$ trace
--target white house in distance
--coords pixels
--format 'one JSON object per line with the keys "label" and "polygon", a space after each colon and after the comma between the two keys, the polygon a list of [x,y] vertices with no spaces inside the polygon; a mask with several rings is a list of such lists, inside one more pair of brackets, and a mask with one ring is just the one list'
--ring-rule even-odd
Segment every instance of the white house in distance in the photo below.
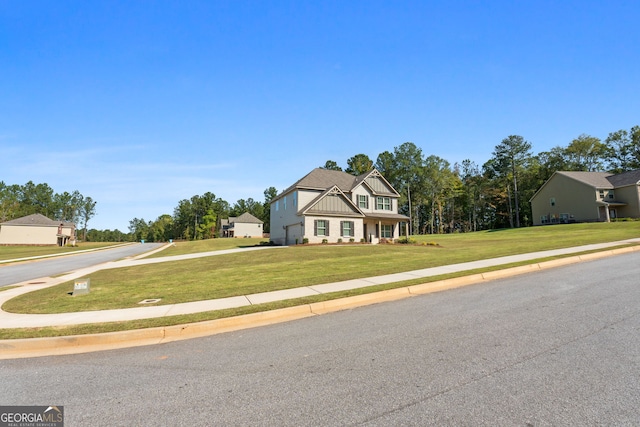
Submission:
{"label": "white house in distance", "polygon": [[76,231],[75,224],[66,222],[54,221],[41,214],[34,214],[8,221],[0,224],[0,245],[54,245],[63,246],[76,243]]}
{"label": "white house in distance", "polygon": [[263,238],[263,222],[254,216],[247,212],[237,217],[231,217],[221,220],[221,237],[236,237],[238,238],[245,237]]}
{"label": "white house in distance", "polygon": [[402,234],[407,235],[409,217],[397,213],[399,194],[375,168],[361,176],[353,176],[345,172],[316,168],[272,200],[270,206],[270,238],[275,244],[288,245],[300,243],[306,238],[309,243],[362,241],[377,243],[382,239],[396,239]]}

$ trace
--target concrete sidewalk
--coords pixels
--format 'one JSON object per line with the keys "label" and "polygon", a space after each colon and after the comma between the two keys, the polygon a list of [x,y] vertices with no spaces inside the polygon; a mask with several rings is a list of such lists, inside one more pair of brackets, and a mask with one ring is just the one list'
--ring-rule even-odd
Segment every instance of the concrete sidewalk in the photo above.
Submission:
{"label": "concrete sidewalk", "polygon": [[[378,285],[430,277],[516,263],[557,256],[561,256],[591,251],[605,251],[610,248],[623,245],[640,244],[640,238],[634,239],[516,255],[385,275],[255,294],[218,299],[185,303],[112,310],[51,314],[17,314],[0,311],[0,328],[12,328],[58,326],[133,320],[186,314],[233,308],[361,288]],[[18,295],[79,278],[101,269],[119,268],[153,263],[175,261],[251,250],[286,249],[286,247],[254,247],[256,248],[239,249],[148,259],[134,259],[107,263],[81,270],[55,279],[47,278],[21,283],[19,287],[0,292],[0,305]],[[509,270],[513,274],[591,259],[595,257],[588,255],[569,259],[536,264]],[[500,271],[477,276],[482,280],[500,277]],[[620,251],[602,253],[596,256],[604,256],[636,250],[640,250],[640,246]]]}

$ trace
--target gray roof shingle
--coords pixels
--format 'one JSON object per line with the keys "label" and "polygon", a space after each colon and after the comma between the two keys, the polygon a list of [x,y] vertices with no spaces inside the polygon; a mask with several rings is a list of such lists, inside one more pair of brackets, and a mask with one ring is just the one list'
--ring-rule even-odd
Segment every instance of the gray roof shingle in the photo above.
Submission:
{"label": "gray roof shingle", "polygon": [[557,173],[579,181],[596,188],[614,188],[613,184],[607,179],[613,174],[605,172],[594,172],[572,171],[559,171],[555,173]]}
{"label": "gray roof shingle", "polygon": [[41,214],[33,214],[23,217],[14,219],[1,224],[11,225],[34,226],[58,226],[62,224],[66,226],[70,226],[74,224],[61,221],[52,220],[45,216]]}
{"label": "gray roof shingle", "polygon": [[615,187],[621,187],[631,185],[637,185],[640,181],[640,168],[639,170],[635,170],[622,173],[610,176],[606,179]]}
{"label": "gray roof shingle", "polygon": [[246,212],[241,215],[236,218],[235,218],[233,222],[238,223],[247,223],[262,224],[263,222],[251,214],[247,212]]}

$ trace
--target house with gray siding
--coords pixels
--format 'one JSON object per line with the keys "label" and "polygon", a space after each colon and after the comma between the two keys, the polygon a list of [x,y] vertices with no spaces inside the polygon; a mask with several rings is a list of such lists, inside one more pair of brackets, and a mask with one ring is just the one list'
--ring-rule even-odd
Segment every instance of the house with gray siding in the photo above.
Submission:
{"label": "house with gray siding", "polygon": [[309,243],[361,242],[378,243],[383,239],[392,240],[407,233],[409,217],[398,213],[398,201],[400,196],[387,180],[375,169],[359,176],[353,176],[345,172],[316,168],[274,198],[270,205],[270,238],[275,244],[288,245],[301,243],[307,238]]}

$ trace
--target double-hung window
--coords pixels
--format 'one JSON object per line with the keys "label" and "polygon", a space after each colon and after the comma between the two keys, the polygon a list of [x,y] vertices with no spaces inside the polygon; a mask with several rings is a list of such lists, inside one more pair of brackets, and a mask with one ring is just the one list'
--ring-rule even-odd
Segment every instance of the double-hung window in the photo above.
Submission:
{"label": "double-hung window", "polygon": [[380,210],[392,210],[391,204],[392,205],[390,197],[377,197],[377,209]]}
{"label": "double-hung window", "polygon": [[354,222],[352,221],[341,221],[341,236],[344,237],[354,237]]}
{"label": "double-hung window", "polygon": [[381,234],[381,238],[392,238],[393,232],[393,226],[391,225],[382,225],[381,228],[380,232]]}
{"label": "double-hung window", "polygon": [[315,236],[328,236],[329,234],[329,221],[327,220],[315,220],[314,225],[314,231]]}
{"label": "double-hung window", "polygon": [[358,195],[358,204],[359,208],[364,209],[368,209],[369,207],[369,197],[366,195]]}

